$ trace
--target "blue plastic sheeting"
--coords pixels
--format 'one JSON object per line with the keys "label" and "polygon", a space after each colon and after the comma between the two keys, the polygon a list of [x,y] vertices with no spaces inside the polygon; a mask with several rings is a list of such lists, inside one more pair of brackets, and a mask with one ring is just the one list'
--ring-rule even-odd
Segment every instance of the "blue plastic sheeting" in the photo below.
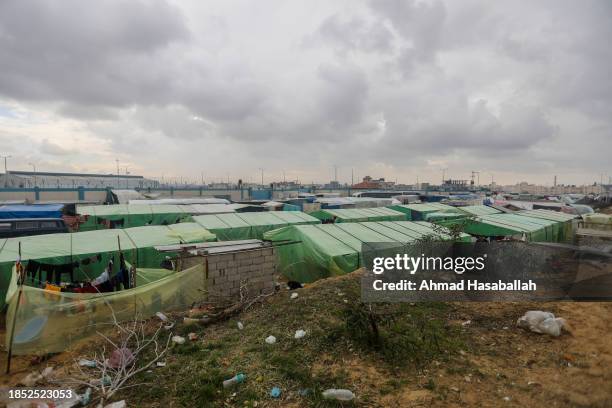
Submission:
{"label": "blue plastic sheeting", "polygon": [[34,205],[6,205],[0,206],[0,219],[29,218],[61,218],[62,214],[63,204],[38,204]]}

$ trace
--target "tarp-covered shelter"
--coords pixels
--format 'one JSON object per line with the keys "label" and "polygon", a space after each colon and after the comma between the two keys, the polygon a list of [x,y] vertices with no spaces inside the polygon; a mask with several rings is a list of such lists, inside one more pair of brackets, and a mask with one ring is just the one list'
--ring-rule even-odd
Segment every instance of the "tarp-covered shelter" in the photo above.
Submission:
{"label": "tarp-covered shelter", "polygon": [[163,204],[157,205],[123,204],[113,205],[77,206],[77,213],[85,219],[85,222],[79,225],[79,230],[84,231],[113,228],[125,228],[149,225],[164,225],[187,221],[191,219],[191,215],[183,206]]}
{"label": "tarp-covered shelter", "polygon": [[32,205],[4,205],[0,206],[0,219],[31,218],[61,218],[64,206],[63,204],[36,204]]}
{"label": "tarp-covered shelter", "polygon": [[[280,271],[289,279],[301,282],[312,282],[319,279],[351,272],[363,266],[362,251],[362,243],[397,243],[408,244],[427,237],[435,237],[441,240],[449,240],[453,238],[438,227],[434,228],[432,224],[425,222],[393,221],[382,221],[380,222],[346,223],[314,225],[297,225],[271,231],[264,234],[264,239],[277,243],[287,243],[277,247]],[[459,240],[468,242],[471,238],[468,234],[460,234]]]}
{"label": "tarp-covered shelter", "polygon": [[583,221],[583,226],[590,229],[605,230],[612,231],[612,215],[606,214],[596,213],[588,214],[582,215]]}
{"label": "tarp-covered shelter", "polygon": [[332,223],[363,222],[370,221],[399,221],[406,220],[406,217],[404,213],[389,208],[381,207],[376,208],[334,209],[323,209],[311,213],[312,216],[323,221],[325,223],[331,222]]}
{"label": "tarp-covered shelter", "polygon": [[426,215],[430,213],[448,212],[449,213],[460,213],[455,207],[439,203],[431,202],[433,203],[420,203],[400,205],[394,205],[387,207],[389,208],[406,214],[406,219],[415,221],[426,220]]}
{"label": "tarp-covered shelter", "polygon": [[481,237],[487,237],[496,239],[506,237],[511,237],[517,239],[524,239],[528,241],[541,241],[558,242],[560,235],[560,223],[540,218],[534,218],[513,214],[492,214],[456,221],[462,223],[463,231],[469,234]]}
{"label": "tarp-covered shelter", "polygon": [[[155,246],[194,242],[214,241],[216,236],[197,223],[183,223],[174,225],[137,227],[117,230],[102,230],[23,237],[0,240],[0,299],[3,300],[11,277],[11,270],[19,255],[19,247],[21,243],[21,260],[25,264],[32,260],[45,265],[49,271],[58,272],[60,266],[78,264],[74,270],[75,280],[96,278],[102,271],[111,257],[116,257],[119,251],[119,244],[128,262],[140,267],[158,267],[163,259],[162,255],[153,248]],[[37,284],[47,280],[42,271],[37,275],[32,277]],[[99,254],[101,259],[92,259]]]}
{"label": "tarp-covered shelter", "polygon": [[485,205],[472,205],[468,206],[456,207],[456,209],[471,216],[481,216],[486,215],[499,214],[503,212],[499,210]]}
{"label": "tarp-covered shelter", "polygon": [[[137,316],[146,317],[153,316],[156,312],[188,309],[193,303],[201,300],[206,290],[206,272],[204,264],[197,264],[187,269],[177,272],[164,269],[152,269],[136,268],[136,284],[134,288],[126,289],[117,292],[99,293],[78,293],[51,291],[24,285],[20,297],[16,278],[11,280],[7,297],[8,308],[7,321],[12,322],[15,318],[15,326],[12,344],[14,355],[33,354],[41,355],[63,351],[77,345],[87,337],[93,335],[98,331],[112,327],[115,317],[119,322],[132,321]],[[9,345],[12,325],[8,325],[6,336],[6,349]],[[11,274],[16,277],[16,271],[10,270]]]}
{"label": "tarp-covered shelter", "polygon": [[302,212],[296,211],[273,211],[271,212],[256,212],[229,214],[225,214],[194,216],[193,220],[203,227],[216,235],[218,240],[224,241],[228,240],[261,239],[265,232],[290,225],[313,224],[320,223],[320,220]]}
{"label": "tarp-covered shelter", "polygon": [[574,235],[578,222],[578,217],[577,215],[554,211],[541,209],[531,210],[523,211],[516,213],[519,215],[528,217],[548,220],[556,222],[559,224],[558,233],[558,241],[561,242],[565,241],[568,242],[573,240]]}

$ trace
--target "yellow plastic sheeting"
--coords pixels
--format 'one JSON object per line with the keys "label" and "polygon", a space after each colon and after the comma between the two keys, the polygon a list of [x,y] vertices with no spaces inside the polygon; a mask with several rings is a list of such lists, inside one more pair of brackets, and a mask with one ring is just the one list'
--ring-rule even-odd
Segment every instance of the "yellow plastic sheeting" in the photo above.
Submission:
{"label": "yellow plastic sheeting", "polygon": [[179,272],[169,273],[158,270],[137,271],[153,279],[159,278],[136,288],[115,292],[96,294],[84,294],[49,291],[24,285],[18,308],[19,289],[14,269],[7,297],[8,308],[7,319],[6,347],[9,347],[11,324],[17,310],[13,344],[13,355],[41,354],[65,351],[98,331],[111,327],[113,323],[112,310],[118,321],[133,321],[135,317],[143,318],[152,317],[156,312],[189,308],[194,302],[203,300],[206,287],[206,272],[203,264],[199,264]]}

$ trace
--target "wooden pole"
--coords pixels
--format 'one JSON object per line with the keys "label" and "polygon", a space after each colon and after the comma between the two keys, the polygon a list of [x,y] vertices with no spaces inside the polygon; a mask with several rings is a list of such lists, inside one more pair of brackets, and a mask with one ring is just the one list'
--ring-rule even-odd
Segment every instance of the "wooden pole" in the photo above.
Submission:
{"label": "wooden pole", "polygon": [[12,348],[13,344],[15,327],[18,310],[21,301],[23,290],[23,285],[25,278],[23,275],[23,268],[21,264],[21,242],[18,242],[18,248],[19,260],[16,266],[18,266],[18,270],[16,271],[18,275],[17,279],[18,279],[19,290],[17,298],[17,302],[15,306],[15,310],[11,324],[11,329],[8,347],[7,359],[6,374],[10,373],[11,360],[12,356]]}

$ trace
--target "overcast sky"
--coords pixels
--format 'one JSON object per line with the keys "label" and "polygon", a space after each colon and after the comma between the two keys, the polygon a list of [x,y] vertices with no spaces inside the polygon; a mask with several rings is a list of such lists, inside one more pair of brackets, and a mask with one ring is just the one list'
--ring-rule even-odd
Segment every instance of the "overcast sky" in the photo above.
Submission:
{"label": "overcast sky", "polygon": [[552,184],[555,174],[560,183],[589,183],[612,174],[612,1],[474,1],[470,0],[428,1],[392,0],[370,1],[262,1],[64,0],[60,1],[0,0],[0,154],[10,154],[9,169],[28,170],[33,162],[39,171],[116,172],[116,158],[124,172],[160,178],[187,177],[209,181],[231,179],[258,181],[262,167],[266,183],[284,177],[305,182],[331,180],[335,164],[342,182],[368,174],[410,184],[418,180],[439,183],[444,167],[452,178],[468,179],[472,170],[480,171],[480,183],[523,181]]}

